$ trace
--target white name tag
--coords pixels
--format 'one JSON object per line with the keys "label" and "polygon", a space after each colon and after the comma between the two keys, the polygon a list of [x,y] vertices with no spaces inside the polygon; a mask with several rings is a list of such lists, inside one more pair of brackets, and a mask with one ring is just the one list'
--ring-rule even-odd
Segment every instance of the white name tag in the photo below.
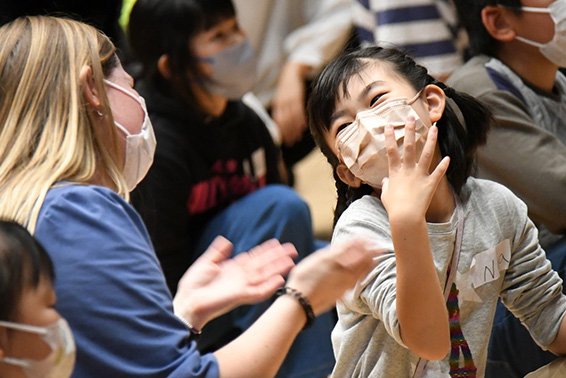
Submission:
{"label": "white name tag", "polygon": [[510,240],[506,239],[497,245],[474,256],[469,270],[458,277],[458,286],[460,293],[459,297],[462,300],[481,302],[481,300],[474,290],[488,283],[499,279],[501,272],[504,272],[508,268],[511,256],[511,251]]}

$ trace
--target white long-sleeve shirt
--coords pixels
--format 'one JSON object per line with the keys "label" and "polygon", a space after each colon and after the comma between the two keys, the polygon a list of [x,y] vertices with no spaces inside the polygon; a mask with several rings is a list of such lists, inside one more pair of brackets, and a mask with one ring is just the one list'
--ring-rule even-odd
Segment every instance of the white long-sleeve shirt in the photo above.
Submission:
{"label": "white long-sleeve shirt", "polygon": [[240,25],[247,33],[258,55],[258,63],[257,80],[253,91],[265,106],[269,104],[274,94],[278,78],[282,68],[287,61],[299,62],[311,66],[315,72],[342,50],[352,31],[351,0],[234,0]]}

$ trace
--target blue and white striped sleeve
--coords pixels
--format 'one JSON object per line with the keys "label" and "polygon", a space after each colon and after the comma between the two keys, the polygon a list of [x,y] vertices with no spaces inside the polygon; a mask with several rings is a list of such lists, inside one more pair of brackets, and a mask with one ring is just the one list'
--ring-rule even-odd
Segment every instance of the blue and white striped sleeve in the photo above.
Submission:
{"label": "blue and white striped sleeve", "polygon": [[463,63],[462,50],[465,42],[458,24],[456,12],[450,0],[354,0],[353,7],[353,20],[362,45],[375,44],[400,48],[413,56],[418,63],[425,66],[433,76],[444,77],[448,75]]}

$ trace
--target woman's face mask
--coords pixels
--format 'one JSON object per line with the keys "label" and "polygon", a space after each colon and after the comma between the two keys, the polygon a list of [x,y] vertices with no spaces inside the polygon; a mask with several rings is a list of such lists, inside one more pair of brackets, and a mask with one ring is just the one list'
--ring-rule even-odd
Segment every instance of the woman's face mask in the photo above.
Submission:
{"label": "woman's face mask", "polygon": [[7,364],[20,367],[24,373],[29,378],[65,378],[70,377],[74,367],[76,351],[74,340],[69,326],[65,319],[61,318],[51,325],[44,327],[33,326],[19,323],[0,321],[0,326],[18,331],[36,334],[50,347],[51,351],[44,359],[40,360],[29,359],[6,356],[0,360]]}
{"label": "woman's face mask", "polygon": [[144,115],[143,121],[139,133],[135,134],[130,133],[127,128],[114,120],[115,125],[125,134],[126,138],[125,160],[123,172],[124,177],[129,190],[131,192],[145,176],[152,164],[156,146],[156,140],[153,129],[147,110],[144,99],[140,96],[133,93],[129,90],[118,85],[108,80],[104,80],[105,84],[117,90],[135,100],[142,108]]}
{"label": "woman's face mask", "polygon": [[354,175],[374,188],[381,188],[383,178],[388,176],[388,161],[385,144],[385,137],[384,133],[386,125],[393,125],[395,137],[398,147],[402,147],[405,131],[405,125],[409,116],[415,118],[416,130],[416,143],[418,155],[422,150],[428,129],[411,105],[417,100],[421,93],[420,90],[412,99],[398,98],[389,100],[375,107],[357,113],[354,122],[340,131],[336,137],[336,147],[343,162]]}

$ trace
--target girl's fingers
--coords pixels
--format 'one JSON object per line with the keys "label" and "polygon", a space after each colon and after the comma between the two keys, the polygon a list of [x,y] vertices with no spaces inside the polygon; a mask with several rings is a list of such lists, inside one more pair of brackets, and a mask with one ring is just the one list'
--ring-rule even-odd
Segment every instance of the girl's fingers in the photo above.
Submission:
{"label": "girl's fingers", "polygon": [[392,125],[386,125],[384,132],[385,140],[385,144],[388,160],[388,165],[390,172],[392,167],[398,166],[400,162],[400,159],[394,135],[394,129]]}
{"label": "girl's fingers", "polygon": [[446,173],[449,166],[450,160],[449,156],[445,156],[430,175],[429,177],[431,178],[436,185],[438,185],[438,184],[442,178]]}
{"label": "girl's fingers", "polygon": [[415,124],[415,120],[413,116],[409,116],[406,123],[405,128],[405,133],[403,147],[403,158],[402,158],[404,165],[408,165],[412,166],[416,163],[415,152],[415,128],[416,128]]}
{"label": "girl's fingers", "polygon": [[419,160],[419,166],[423,168],[424,170],[428,171],[432,162],[436,146],[438,131],[437,127],[433,125],[428,131],[428,135]]}

